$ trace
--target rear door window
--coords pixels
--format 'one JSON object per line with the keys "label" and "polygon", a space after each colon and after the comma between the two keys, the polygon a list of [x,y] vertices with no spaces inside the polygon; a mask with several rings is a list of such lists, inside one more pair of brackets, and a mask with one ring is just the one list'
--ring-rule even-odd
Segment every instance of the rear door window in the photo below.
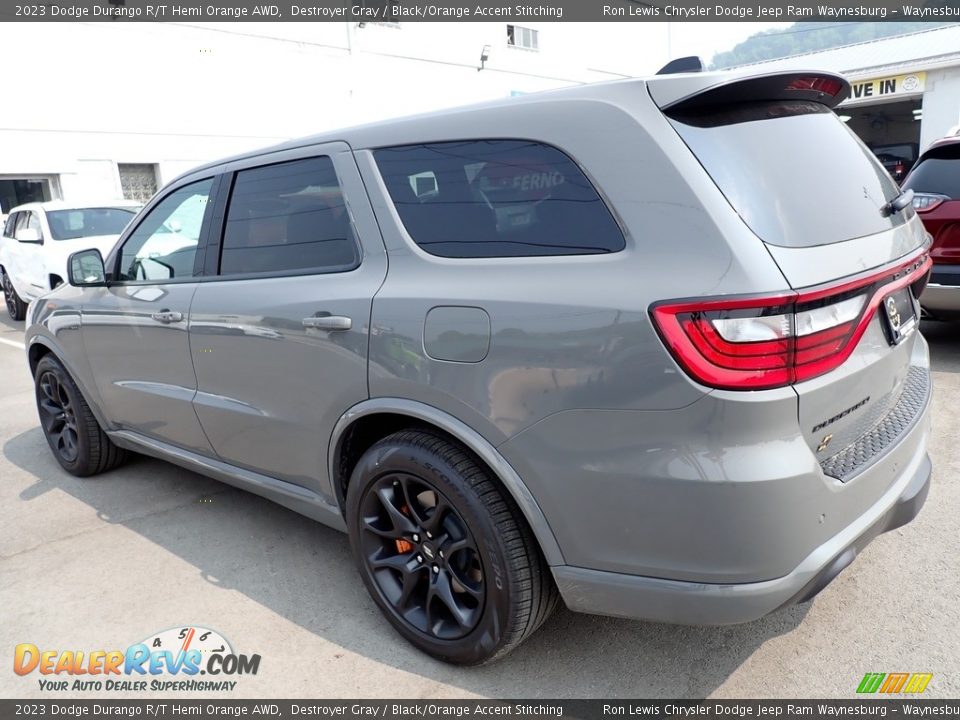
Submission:
{"label": "rear door window", "polygon": [[916,192],[944,195],[955,200],[960,200],[960,142],[935,149],[925,154],[906,181],[903,187],[912,189]]}
{"label": "rear door window", "polygon": [[900,193],[895,183],[871,152],[827,106],[815,102],[785,101],[739,104],[689,115],[670,114],[673,126],[742,219],[764,241],[776,246],[805,247],[829,244],[878,233],[906,222],[907,212],[884,217],[880,208]]}
{"label": "rear door window", "polygon": [[331,158],[324,156],[237,171],[230,199],[224,231],[220,268],[220,275],[249,274],[304,274],[342,272],[356,268],[360,260],[359,250],[343,194]]}
{"label": "rear door window", "polygon": [[375,151],[375,160],[406,231],[420,248],[436,256],[465,258],[598,254],[617,252],[626,246],[619,226],[587,177],[567,155],[555,148],[537,142],[522,140],[471,140],[385,148]]}

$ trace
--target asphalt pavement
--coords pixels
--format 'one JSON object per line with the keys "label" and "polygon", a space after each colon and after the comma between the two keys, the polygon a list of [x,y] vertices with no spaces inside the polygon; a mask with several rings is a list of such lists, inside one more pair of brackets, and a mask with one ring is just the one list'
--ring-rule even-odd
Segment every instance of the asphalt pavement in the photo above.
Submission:
{"label": "asphalt pavement", "polygon": [[[926,323],[923,329],[932,346],[934,374],[933,485],[925,508],[912,524],[878,538],[814,602],[790,608],[748,625],[717,628],[680,627],[558,612],[538,633],[507,658],[486,668],[460,669],[433,661],[406,644],[381,617],[353,568],[346,537],[260,498],[157,460],[139,458],[103,476],[79,480],[62,471],[50,454],[38,424],[32,384],[22,348],[23,326],[2,317],[0,332],[0,697],[101,698],[108,692],[41,691],[38,679],[89,680],[91,676],[16,675],[11,667],[15,645],[31,642],[41,650],[121,650],[173,627],[213,628],[239,653],[261,655],[258,673],[235,677],[236,687],[218,697],[335,698],[575,698],[658,697],[771,698],[852,697],[865,672],[933,672],[925,697],[960,697],[960,484],[960,451],[955,440],[960,410],[960,324]],[[113,697],[146,697],[150,692],[110,691]],[[197,693],[166,693],[165,697],[197,697]]]}

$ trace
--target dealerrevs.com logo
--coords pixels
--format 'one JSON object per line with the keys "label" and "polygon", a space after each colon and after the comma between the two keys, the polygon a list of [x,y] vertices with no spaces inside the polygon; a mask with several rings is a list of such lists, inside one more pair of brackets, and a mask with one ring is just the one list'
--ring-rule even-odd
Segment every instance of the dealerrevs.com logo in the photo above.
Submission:
{"label": "dealerrevs.com logo", "polygon": [[129,645],[125,650],[68,650],[42,649],[31,643],[17,644],[14,654],[14,672],[25,677],[37,672],[41,676],[37,680],[42,691],[232,691],[238,683],[233,677],[257,674],[261,658],[259,654],[238,654],[224,637],[215,631],[199,626],[189,626],[169,629],[155,634],[140,642]]}

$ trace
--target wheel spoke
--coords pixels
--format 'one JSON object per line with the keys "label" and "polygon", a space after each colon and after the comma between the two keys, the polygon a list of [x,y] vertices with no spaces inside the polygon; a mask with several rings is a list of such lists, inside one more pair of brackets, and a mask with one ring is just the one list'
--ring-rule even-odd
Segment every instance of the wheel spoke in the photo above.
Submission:
{"label": "wheel spoke", "polygon": [[364,517],[362,520],[364,530],[385,539],[396,539],[404,536],[402,533],[396,531],[392,526],[388,529],[381,528],[377,524],[380,520],[380,516],[373,516],[371,517]]}
{"label": "wheel spoke", "polygon": [[458,626],[463,629],[471,628],[472,612],[459,604],[454,596],[448,573],[442,572],[436,575],[433,585],[434,589],[434,597],[439,599],[448,609]]}
{"label": "wheel spoke", "polygon": [[411,572],[412,557],[408,554],[404,555],[392,555],[384,557],[379,557],[379,550],[369,558],[371,566],[377,569],[381,569],[386,568],[398,571],[405,574]]}
{"label": "wheel spoke", "polygon": [[58,390],[58,384],[55,377],[51,373],[47,373],[41,380],[41,390],[48,399],[59,408],[60,406],[60,400]]}
{"label": "wheel spoke", "polygon": [[407,608],[410,603],[411,597],[421,578],[422,572],[418,570],[405,573],[403,579],[400,597],[397,599],[396,606],[402,610]]}
{"label": "wheel spoke", "polygon": [[474,549],[469,540],[465,537],[464,537],[449,543],[449,544],[445,546],[445,552],[450,559],[453,555],[458,552],[465,549]]}
{"label": "wheel spoke", "polygon": [[411,535],[416,532],[416,525],[394,505],[392,497],[392,490],[388,488],[379,488],[377,494],[381,505],[388,515],[396,533],[395,537],[402,535]]}
{"label": "wheel spoke", "polygon": [[424,517],[421,515],[419,501],[416,496],[416,493],[412,493],[410,488],[411,480],[407,477],[401,477],[398,481],[402,491],[405,505],[411,514],[415,522],[420,525],[424,525]]}
{"label": "wheel spoke", "polygon": [[59,402],[64,409],[69,409],[70,405],[70,399],[65,387],[60,383],[58,378],[56,390],[58,395]]}
{"label": "wheel spoke", "polygon": [[63,413],[49,401],[41,401],[40,406],[41,416],[41,420],[48,434],[60,432],[65,425],[65,419]]}
{"label": "wheel spoke", "polygon": [[476,588],[473,585],[472,581],[470,581],[463,576],[460,570],[452,565],[449,565],[448,568],[453,579],[462,590],[464,592],[476,599],[479,600],[483,597],[482,589]]}
{"label": "wheel spoke", "polygon": [[429,517],[423,525],[425,529],[435,535],[439,534],[442,529],[446,515],[450,512],[451,508],[446,499],[437,492],[437,503]]}

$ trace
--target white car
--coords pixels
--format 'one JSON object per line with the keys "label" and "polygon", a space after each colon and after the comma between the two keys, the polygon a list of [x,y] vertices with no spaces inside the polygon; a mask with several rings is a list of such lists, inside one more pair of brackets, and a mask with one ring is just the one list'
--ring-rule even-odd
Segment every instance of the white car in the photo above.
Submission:
{"label": "white car", "polygon": [[96,248],[105,257],[113,248],[121,232],[143,205],[135,201],[120,200],[101,203],[70,204],[60,201],[25,204],[12,209],[4,222],[0,245],[0,278],[8,311],[13,320],[23,320],[28,304],[57,286],[67,277],[66,265],[69,255],[81,250]]}

